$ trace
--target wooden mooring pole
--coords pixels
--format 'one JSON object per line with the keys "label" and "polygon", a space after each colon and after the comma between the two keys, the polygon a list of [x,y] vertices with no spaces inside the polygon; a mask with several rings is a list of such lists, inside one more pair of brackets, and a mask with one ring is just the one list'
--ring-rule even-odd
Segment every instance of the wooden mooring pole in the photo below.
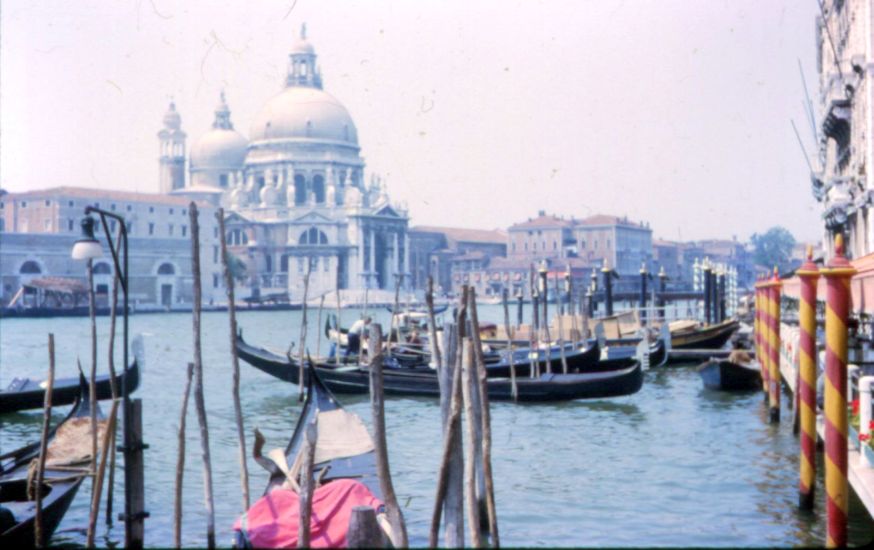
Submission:
{"label": "wooden mooring pole", "polygon": [[510,369],[511,379],[511,393],[514,401],[518,400],[518,391],[516,379],[516,373],[514,356],[513,335],[509,320],[508,291],[505,287],[502,292],[502,300],[504,316],[504,326],[507,337],[508,360]]}
{"label": "wooden mooring pole", "polygon": [[[455,419],[456,425],[452,427],[451,451],[449,457],[447,485],[443,504],[444,546],[448,548],[461,548],[464,543],[463,461],[460,416]],[[456,323],[447,323],[443,329],[444,354],[438,374],[439,378],[442,433],[444,440],[450,432],[451,411],[454,401],[454,372],[460,372],[460,360],[458,332]]]}
{"label": "wooden mooring pole", "polygon": [[[117,384],[114,357],[118,300],[118,294],[121,277],[117,269],[113,271],[113,278],[110,315],[110,328],[108,346],[108,362],[110,377],[110,384],[112,399],[116,400],[119,396]],[[106,526],[114,523],[112,518],[113,510],[114,488],[116,457],[116,448],[117,428],[114,424],[109,445],[110,453],[109,471],[107,485],[107,499],[105,517]],[[115,246],[116,251],[121,247],[122,239],[122,224],[118,224]],[[128,365],[123,365],[124,370]]]}
{"label": "wooden mooring pole", "polygon": [[390,472],[386,435],[384,403],[383,368],[384,353],[389,353],[383,351],[381,326],[377,323],[371,323],[369,331],[369,341],[372,346],[370,369],[370,394],[373,423],[376,466],[381,490],[386,508],[387,516],[392,532],[394,545],[399,548],[405,548],[409,545],[406,528],[402,513],[394,489]]}
{"label": "wooden mooring pole", "polygon": [[207,548],[215,548],[215,520],[211,460],[207,417],[206,413],[203,382],[203,366],[201,344],[202,281],[201,276],[198,210],[196,204],[192,201],[189,205],[189,213],[192,248],[193,306],[194,364],[194,390],[195,404],[200,431],[203,460],[204,484],[205,499],[207,514]]}
{"label": "wooden mooring pole", "polygon": [[228,303],[230,345],[232,362],[232,396],[234,407],[238,444],[238,459],[241,471],[242,511],[247,511],[250,505],[248,471],[246,456],[246,443],[240,397],[240,379],[239,358],[236,346],[237,329],[235,295],[235,282],[231,271],[226,239],[224,219],[224,210],[220,207],[216,213],[219,229],[222,265]]}
{"label": "wooden mooring pole", "polygon": [[177,459],[175,477],[174,508],[174,546],[181,549],[181,524],[183,513],[182,500],[186,444],[185,436],[187,411],[193,376],[194,364],[188,362],[186,381],[180,415],[179,424],[177,431]]}
{"label": "wooden mooring pole", "polygon": [[307,304],[309,283],[312,269],[312,258],[308,256],[306,258],[307,267],[304,278],[304,287],[302,301],[302,311],[300,332],[299,359],[299,382],[298,380],[299,393],[298,397],[301,402],[304,400],[305,392],[305,352],[307,333]]}
{"label": "wooden mooring pole", "polygon": [[[484,482],[485,500],[485,505],[492,545],[495,549],[500,546],[494,492],[494,484],[491,460],[491,448],[492,444],[490,410],[488,393],[487,374],[480,336],[475,292],[471,288],[469,302],[474,359],[472,374],[474,374],[475,387],[478,391],[480,411],[478,416],[481,426],[478,444],[481,446],[481,469]],[[563,349],[563,342],[560,338],[560,343]]]}
{"label": "wooden mooring pole", "polygon": [[807,248],[807,261],[794,273],[799,277],[801,284],[801,293],[799,307],[800,336],[799,341],[799,373],[797,389],[798,397],[796,402],[799,409],[800,441],[799,504],[800,509],[808,510],[813,509],[816,472],[816,461],[815,452],[817,439],[816,424],[816,299],[819,270],[812,260],[812,247]]}
{"label": "wooden mooring pole", "polygon": [[830,548],[847,546],[848,485],[847,472],[848,451],[847,446],[847,346],[850,297],[850,280],[856,271],[844,255],[844,244],[842,235],[838,234],[835,243],[835,256],[821,272],[825,278],[827,286],[825,331],[826,335],[825,406],[825,481],[827,512],[827,529],[826,546]]}
{"label": "wooden mooring pole", "polygon": [[48,339],[49,367],[45,391],[43,418],[40,447],[36,477],[34,529],[34,547],[43,548],[45,544],[43,529],[42,490],[51,420],[52,398],[55,369],[55,356],[54,335],[50,332]]}
{"label": "wooden mooring pole", "polygon": [[86,545],[90,548],[94,548],[94,540],[96,533],[96,525],[98,517],[104,477],[113,434],[115,430],[119,401],[115,398],[112,402],[110,415],[108,419],[101,443],[100,450],[100,458],[97,471],[93,479],[94,489],[92,492],[92,499],[87,533],[86,538]]}
{"label": "wooden mooring pole", "polygon": [[311,525],[313,498],[315,487],[315,480],[313,476],[315,451],[317,446],[318,430],[317,423],[318,415],[314,420],[306,425],[304,435],[304,442],[300,480],[299,523],[298,548],[309,548],[311,540]]}

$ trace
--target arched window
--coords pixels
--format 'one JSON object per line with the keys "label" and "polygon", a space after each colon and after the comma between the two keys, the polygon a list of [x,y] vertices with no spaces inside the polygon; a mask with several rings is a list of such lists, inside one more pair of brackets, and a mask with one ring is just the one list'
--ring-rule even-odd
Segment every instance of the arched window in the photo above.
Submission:
{"label": "arched window", "polygon": [[22,265],[19,271],[20,274],[41,274],[42,270],[37,262],[29,260]]}
{"label": "arched window", "polygon": [[307,190],[306,189],[306,183],[305,179],[303,175],[297,174],[294,178],[295,200],[295,205],[302,205],[306,203]]}
{"label": "arched window", "polygon": [[159,266],[157,273],[159,275],[175,275],[175,270],[174,266],[170,263],[165,262]]}
{"label": "arched window", "polygon": [[248,244],[248,237],[242,229],[237,228],[229,231],[226,236],[228,246],[229,245],[244,245]]}
{"label": "arched window", "polygon": [[321,175],[316,175],[313,179],[313,191],[315,195],[315,199],[316,203],[321,204],[325,202],[325,186],[324,177]]}
{"label": "arched window", "polygon": [[314,227],[312,227],[300,234],[299,241],[299,245],[327,245],[328,241],[327,236],[321,231]]}
{"label": "arched window", "polygon": [[111,274],[111,268],[109,264],[105,262],[100,262],[94,266],[93,271],[94,275],[107,275]]}

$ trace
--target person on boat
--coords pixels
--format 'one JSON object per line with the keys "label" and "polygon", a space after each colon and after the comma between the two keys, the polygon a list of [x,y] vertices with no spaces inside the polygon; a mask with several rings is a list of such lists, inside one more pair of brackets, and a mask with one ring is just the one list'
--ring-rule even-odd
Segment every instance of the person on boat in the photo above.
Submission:
{"label": "person on boat", "polygon": [[730,353],[728,357],[728,361],[732,363],[744,365],[748,364],[753,360],[747,350],[743,349],[742,342],[736,341],[734,345],[734,349]]}
{"label": "person on boat", "polygon": [[406,340],[407,343],[412,345],[419,346],[423,343],[421,339],[419,329],[415,327],[408,336]]}
{"label": "person on boat", "polygon": [[350,328],[347,334],[348,341],[344,357],[348,357],[352,353],[358,354],[361,349],[361,340],[365,333],[367,328],[371,322],[371,316],[367,316],[362,319],[357,320]]}

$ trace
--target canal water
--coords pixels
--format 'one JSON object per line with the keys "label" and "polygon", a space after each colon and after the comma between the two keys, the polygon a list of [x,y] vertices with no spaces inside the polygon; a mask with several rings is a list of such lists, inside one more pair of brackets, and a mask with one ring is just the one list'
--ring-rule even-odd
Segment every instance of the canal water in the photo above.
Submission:
{"label": "canal water", "polygon": [[[720,394],[704,390],[693,366],[648,371],[642,391],[628,397],[544,405],[492,404],[493,458],[498,518],[504,546],[820,546],[825,540],[824,491],[820,480],[815,513],[797,511],[797,442],[789,422],[769,426],[760,394]],[[156,314],[131,317],[131,334],[143,333],[147,360],[138,397],[143,399],[146,452],[146,545],[172,545],[173,488],[177,448],[176,435],[187,361],[192,361],[192,327],[190,314]],[[385,403],[393,481],[407,522],[412,546],[426,545],[441,444],[438,402],[420,398],[392,398]],[[231,388],[231,369],[227,313],[207,313],[203,319],[205,396],[208,413],[214,484],[217,538],[220,545],[230,545],[232,524],[242,509]],[[89,325],[86,318],[37,320],[3,319],[0,323],[0,383],[4,388],[14,376],[43,377],[47,366],[46,334],[55,333],[58,377],[74,376],[77,356],[87,368],[90,362]],[[298,415],[297,387],[274,379],[243,363],[241,367],[241,393],[249,446],[256,426],[267,436],[267,449],[286,445]],[[199,435],[192,405],[188,416],[183,535],[185,546],[206,546],[206,530]],[[251,343],[283,350],[299,337],[300,312],[240,312],[239,323]],[[32,411],[0,416],[0,451],[5,452],[38,437],[42,412]],[[52,542],[82,545],[85,541],[90,486],[86,481]],[[856,546],[874,538],[871,519],[851,492],[850,542]],[[123,544],[123,525],[117,522],[108,529],[101,518],[98,545]],[[340,400],[370,424],[369,402],[365,396]],[[250,459],[251,493],[261,494],[267,474]],[[106,369],[107,318],[99,318],[100,372]],[[499,306],[482,306],[480,321],[502,320]],[[115,511],[123,509],[121,474],[117,476]],[[359,312],[343,311],[345,326]],[[315,346],[315,328],[310,329],[310,348]],[[386,324],[387,316],[382,309],[376,319]],[[53,416],[59,420],[67,410],[58,410]]]}

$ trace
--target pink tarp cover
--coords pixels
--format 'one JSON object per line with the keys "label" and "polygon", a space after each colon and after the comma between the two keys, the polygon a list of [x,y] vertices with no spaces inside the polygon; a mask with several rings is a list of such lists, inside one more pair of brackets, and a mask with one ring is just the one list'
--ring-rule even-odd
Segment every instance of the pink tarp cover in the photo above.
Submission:
{"label": "pink tarp cover", "polygon": [[[322,486],[314,491],[311,522],[311,548],[347,548],[346,536],[352,509],[357,506],[368,506],[376,510],[383,504],[362,483],[349,479],[339,479]],[[241,531],[245,519],[245,535],[254,548],[296,548],[298,543],[299,497],[294,491],[283,489],[275,489],[254,503],[245,515],[237,520],[234,525],[234,530]]]}

